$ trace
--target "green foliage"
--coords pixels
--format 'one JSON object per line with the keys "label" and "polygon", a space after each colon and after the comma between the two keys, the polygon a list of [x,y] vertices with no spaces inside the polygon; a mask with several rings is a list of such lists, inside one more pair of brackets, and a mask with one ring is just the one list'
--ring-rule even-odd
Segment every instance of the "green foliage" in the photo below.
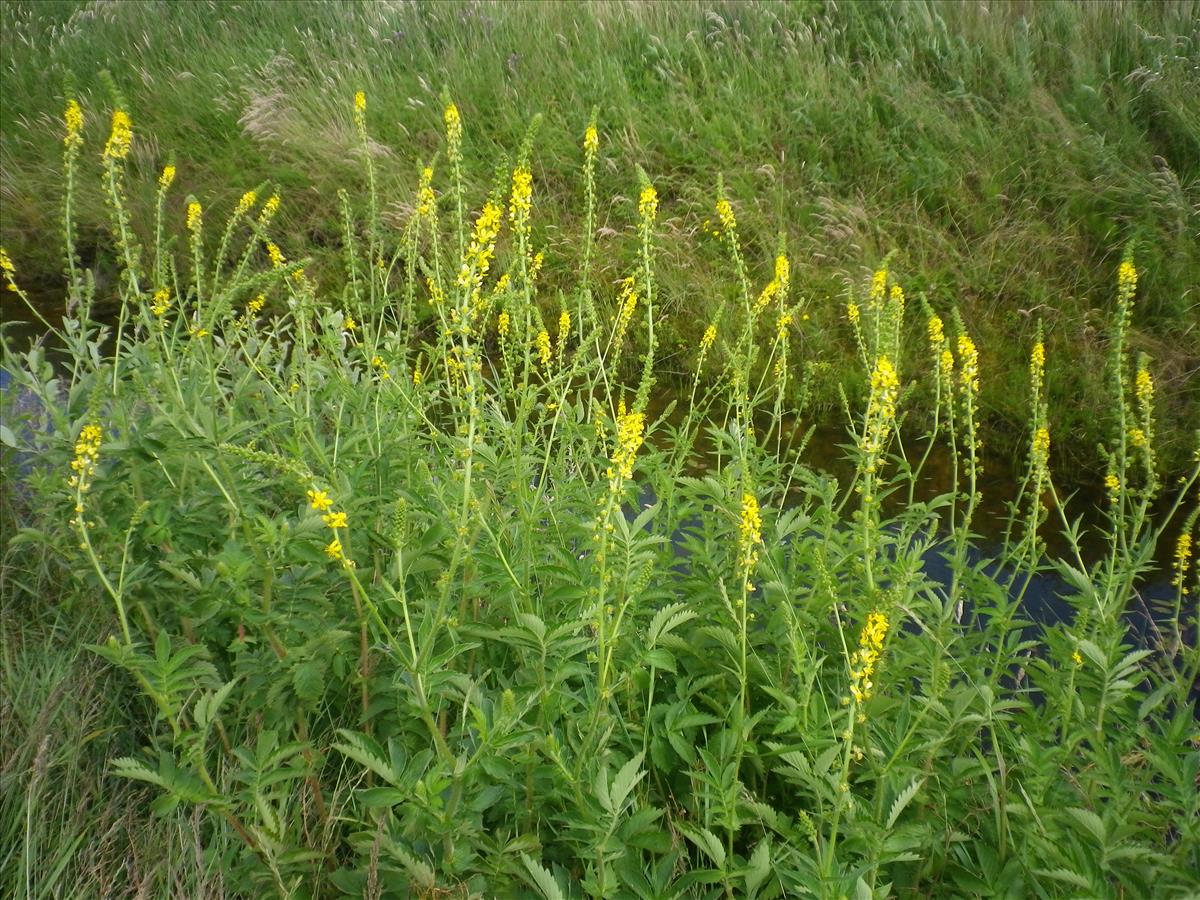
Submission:
{"label": "green foliage", "polygon": [[[556,233],[537,202],[523,213],[519,185],[478,192],[459,174],[457,132],[394,230],[384,230],[368,104],[352,110],[367,193],[347,203],[336,291],[313,281],[265,187],[219,221],[193,199],[182,230],[164,212],[175,188],[164,177],[148,236],[133,240],[126,158],[109,154],[102,170],[119,275],[105,287],[67,272],[72,314],[52,330],[65,351],[57,369],[4,336],[6,477],[19,497],[5,508],[5,706],[20,717],[5,745],[2,879],[8,893],[128,893],[317,896],[538,895],[555,897],[1181,894],[1198,888],[1195,603],[1190,556],[1177,549],[1176,582],[1140,646],[1127,621],[1168,527],[1192,533],[1200,464],[1163,487],[1150,362],[1129,360],[1129,325],[1146,292],[1130,259],[1121,270],[1106,379],[1119,428],[1106,435],[1110,498],[1092,551],[1049,469],[1038,466],[1036,432],[1001,546],[981,546],[972,533],[984,489],[978,451],[979,358],[964,316],[942,303],[953,339],[927,316],[918,354],[905,339],[905,293],[885,266],[860,290],[846,341],[861,352],[866,396],[847,405],[849,475],[839,480],[805,463],[806,372],[794,336],[807,308],[782,252],[767,282],[730,205],[714,207],[725,282],[700,324],[714,328],[691,373],[688,402],[657,405],[671,318],[658,261],[669,250],[660,196],[645,173],[628,172],[630,247],[618,286],[590,272],[591,237],[558,230],[578,279],[541,280],[538,236]],[[113,824],[104,812],[37,820],[49,798],[101,798],[123,804],[141,868],[112,876],[112,851],[80,849]],[[73,717],[57,691],[79,666],[112,682],[115,697],[93,696],[105,739],[74,726],[51,758],[49,719]],[[1057,566],[1069,617],[1032,628],[1032,591]],[[44,627],[53,607],[75,625],[60,636],[39,635],[48,664],[22,646],[20,613]],[[949,453],[950,484],[929,502],[914,499],[934,447]],[[912,442],[897,424],[925,398],[926,432]],[[16,267],[3,273],[10,294],[34,310]],[[97,174],[67,153],[67,204],[77,176]],[[1061,555],[1045,549],[1052,514],[1066,536]],[[94,315],[109,294],[120,303],[114,327]],[[580,222],[593,222],[601,193],[587,190]],[[582,153],[583,183],[596,185],[596,154]],[[1033,429],[1047,400],[1035,375]]]}

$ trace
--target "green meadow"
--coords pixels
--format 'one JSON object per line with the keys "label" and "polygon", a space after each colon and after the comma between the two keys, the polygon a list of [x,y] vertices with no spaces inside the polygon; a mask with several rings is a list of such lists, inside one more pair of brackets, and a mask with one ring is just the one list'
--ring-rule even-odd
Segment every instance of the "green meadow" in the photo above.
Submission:
{"label": "green meadow", "polygon": [[1194,3],[823,3],[9,3],[0,7],[0,414],[0,892],[18,897],[1170,897],[1200,893],[1200,756],[1196,541],[1200,516],[1200,6]]}

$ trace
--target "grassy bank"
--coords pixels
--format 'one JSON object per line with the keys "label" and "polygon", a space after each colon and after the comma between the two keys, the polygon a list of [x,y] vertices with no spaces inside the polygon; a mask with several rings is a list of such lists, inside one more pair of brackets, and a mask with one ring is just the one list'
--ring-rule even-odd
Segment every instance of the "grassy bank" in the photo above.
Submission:
{"label": "grassy bank", "polygon": [[[94,144],[104,138],[111,95],[98,73],[109,70],[137,124],[127,187],[138,228],[150,224],[155,182],[164,162],[177,162],[180,190],[167,211],[177,221],[188,191],[226,214],[242,191],[270,181],[282,191],[281,220],[294,256],[311,255],[310,274],[335,298],[345,280],[337,189],[345,187],[360,209],[365,186],[346,98],[367,89],[383,224],[398,230],[408,218],[418,171],[437,154],[443,89],[457,99],[470,132],[462,165],[466,184],[479,196],[496,177],[497,160],[519,145],[533,116],[542,114],[536,175],[551,225],[534,222],[534,242],[546,251],[547,284],[570,284],[580,191],[574,172],[580,135],[594,105],[604,137],[598,164],[597,281],[612,294],[629,265],[637,164],[656,174],[667,241],[660,262],[662,379],[689,371],[704,322],[729,290],[719,243],[706,235],[718,178],[723,177],[760,283],[781,236],[794,262],[793,289],[813,302],[798,338],[816,406],[836,410],[840,388],[861,399],[865,387],[845,325],[845,293],[889,253],[910,294],[961,306],[976,332],[986,373],[981,404],[989,441],[1013,454],[1019,450],[1026,349],[1040,318],[1051,355],[1074,361],[1051,375],[1058,394],[1078,400],[1051,410],[1056,433],[1074,436],[1054,449],[1065,473],[1084,471],[1095,482],[1104,466],[1094,447],[1113,426],[1103,375],[1112,283],[1123,248],[1133,240],[1145,275],[1129,341],[1155,358],[1163,406],[1161,452],[1175,470],[1186,464],[1190,430],[1200,424],[1200,296],[1200,110],[1193,91],[1200,50],[1197,4],[1054,3],[544,4],[205,4],[10,3],[3,7],[0,236],[25,269],[27,284],[53,303],[62,259],[46,235],[57,231],[63,85],[72,81],[87,113],[85,134]],[[76,194],[79,254],[110,285],[117,268],[99,183],[88,178]]]}

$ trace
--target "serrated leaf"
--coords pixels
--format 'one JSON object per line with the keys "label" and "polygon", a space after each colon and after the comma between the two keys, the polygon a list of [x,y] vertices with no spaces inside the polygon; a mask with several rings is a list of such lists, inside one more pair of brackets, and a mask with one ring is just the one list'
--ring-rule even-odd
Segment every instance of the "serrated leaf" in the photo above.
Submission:
{"label": "serrated leaf", "polygon": [[645,775],[645,771],[640,769],[644,757],[644,753],[639,752],[620,769],[614,779],[609,793],[612,806],[610,810],[615,813],[620,811],[629,793]]}
{"label": "serrated leaf", "polygon": [[771,869],[770,848],[769,838],[764,838],[757,846],[749,861],[745,877],[747,894],[752,897],[756,895],[758,889],[770,874]]}
{"label": "serrated leaf", "polygon": [[718,869],[724,871],[726,859],[726,852],[720,841],[709,829],[701,827],[694,829],[680,825],[679,827],[684,836],[694,844],[716,865]]}
{"label": "serrated leaf", "polygon": [[565,900],[563,893],[550,871],[526,854],[522,853],[521,858],[524,865],[529,873],[534,885],[539,891],[545,900]]}
{"label": "serrated leaf", "polygon": [[897,795],[891,807],[885,827],[890,830],[894,825],[900,815],[922,786],[924,779],[917,776],[906,788]]}
{"label": "serrated leaf", "polygon": [[1102,820],[1095,812],[1077,807],[1069,807],[1065,811],[1087,829],[1102,847],[1106,842],[1106,829]]}

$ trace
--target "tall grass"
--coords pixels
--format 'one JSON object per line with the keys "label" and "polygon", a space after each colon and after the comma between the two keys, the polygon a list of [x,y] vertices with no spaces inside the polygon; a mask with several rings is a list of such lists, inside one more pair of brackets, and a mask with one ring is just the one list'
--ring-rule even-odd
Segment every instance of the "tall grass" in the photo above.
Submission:
{"label": "tall grass", "polygon": [[[341,290],[339,187],[365,192],[354,130],[343,114],[344,98],[362,86],[372,97],[381,222],[391,227],[406,222],[412,178],[435,151],[444,88],[484,130],[464,152],[462,176],[476,194],[487,193],[499,156],[517,147],[532,116],[542,113],[537,174],[562,231],[545,232],[548,283],[571,285],[564,241],[582,227],[570,191],[581,111],[596,105],[607,138],[596,172],[599,197],[596,264],[603,279],[621,278],[633,262],[629,243],[616,237],[631,202],[625,169],[636,162],[657,173],[664,229],[672,236],[658,260],[660,300],[673,315],[659,333],[667,373],[685,382],[708,314],[726,290],[719,244],[698,239],[697,226],[712,214],[708,186],[724,173],[754,265],[770,258],[781,230],[789,235],[795,293],[814,300],[801,340],[813,365],[812,402],[836,412],[841,389],[863,400],[866,389],[839,321],[841,295],[892,249],[911,292],[963,307],[973,323],[990,372],[980,403],[988,441],[1014,458],[1020,454],[1024,360],[1038,318],[1044,321],[1049,349],[1081,363],[1051,372],[1054,390],[1083,400],[1051,409],[1055,431],[1080,437],[1056,447],[1065,473],[1103,471],[1095,446],[1115,424],[1105,414],[1103,313],[1121,247],[1137,239],[1148,288],[1131,324],[1130,341],[1159,359],[1163,454],[1172,471],[1183,471],[1200,417],[1196,374],[1200,120],[1192,86],[1200,45],[1196,3],[858,3],[273,4],[6,4],[3,10],[2,241],[25,261],[28,285],[56,298],[57,253],[40,238],[58,217],[57,118],[67,82],[91,110],[111,101],[98,72],[111,70],[152,140],[138,141],[127,182],[136,228],[150,227],[158,171],[173,158],[183,164],[179,194],[211,195],[224,216],[239,192],[271,179],[287,198],[282,221],[313,261],[309,273],[324,289]],[[104,280],[118,270],[106,241],[104,193],[88,180],[75,197],[82,261]],[[88,138],[99,141],[108,123],[89,115]]]}
{"label": "tall grass", "polygon": [[[49,605],[105,634],[79,655],[80,626],[48,640],[44,669],[7,616],[5,700],[21,727],[5,746],[4,886],[20,895],[52,875],[63,894],[105,891],[246,895],[833,896],[996,894],[1051,896],[1181,894],[1198,888],[1195,569],[1190,565],[1200,456],[1178,482],[1160,478],[1156,366],[1131,350],[1130,328],[1148,288],[1128,253],[1115,283],[1106,380],[1118,428],[1108,433],[1104,555],[1085,559],[1077,514],[1050,464],[1054,373],[1072,364],[1037,340],[1026,349],[1028,463],[1003,546],[980,553],[972,532],[981,492],[979,413],[988,349],[966,314],[934,297],[917,303],[885,265],[852,289],[838,326],[858,357],[868,394],[845,408],[853,476],[840,482],[805,465],[805,434],[785,424],[805,411],[808,384],[796,335],[813,305],[798,289],[786,239],[768,263],[746,238],[732,181],[710,189],[711,238],[723,256],[721,301],[705,309],[685,408],[655,412],[672,308],[659,273],[673,236],[653,170],[626,174],[630,204],[611,206],[598,177],[609,132],[580,117],[573,187],[584,232],[563,229],[545,208],[535,119],[479,192],[463,174],[478,125],[452,102],[440,110],[446,142],[410,180],[402,221],[387,221],[369,95],[356,94],[340,110],[367,191],[341,197],[344,278],[333,291],[316,283],[271,184],[226,199],[227,216],[183,190],[186,163],[159,172],[151,223],[138,222],[125,189],[141,131],[119,106],[102,149],[67,115],[65,185],[103,182],[118,270],[107,289],[72,258],[77,223],[63,219],[71,315],[45,325],[68,352],[60,369],[4,340],[3,362],[27,411],[6,414],[7,477],[21,485],[3,570],[6,595],[41,622]],[[1155,611],[1146,645],[1132,644],[1128,620],[1168,528],[1176,551],[1172,596]],[[1034,628],[1025,596],[1046,572],[1058,572],[1071,616]],[[955,461],[951,490],[926,503],[913,493],[933,448],[942,444]],[[629,246],[620,278],[608,277],[592,233],[608,208]],[[102,661],[117,696],[139,698],[123,716],[95,694],[57,691]],[[144,867],[123,873],[97,836],[127,833]],[[931,400],[921,439],[900,438],[917,384]],[[34,313],[17,258],[0,257],[8,295]],[[1049,559],[1042,543],[1048,529],[1064,531],[1068,553]],[[84,720],[57,742],[41,723],[43,718]],[[64,812],[74,796],[116,798],[116,821],[91,801]],[[120,302],[112,325],[93,316],[106,290]],[[574,278],[544,281],[547,256]]]}

